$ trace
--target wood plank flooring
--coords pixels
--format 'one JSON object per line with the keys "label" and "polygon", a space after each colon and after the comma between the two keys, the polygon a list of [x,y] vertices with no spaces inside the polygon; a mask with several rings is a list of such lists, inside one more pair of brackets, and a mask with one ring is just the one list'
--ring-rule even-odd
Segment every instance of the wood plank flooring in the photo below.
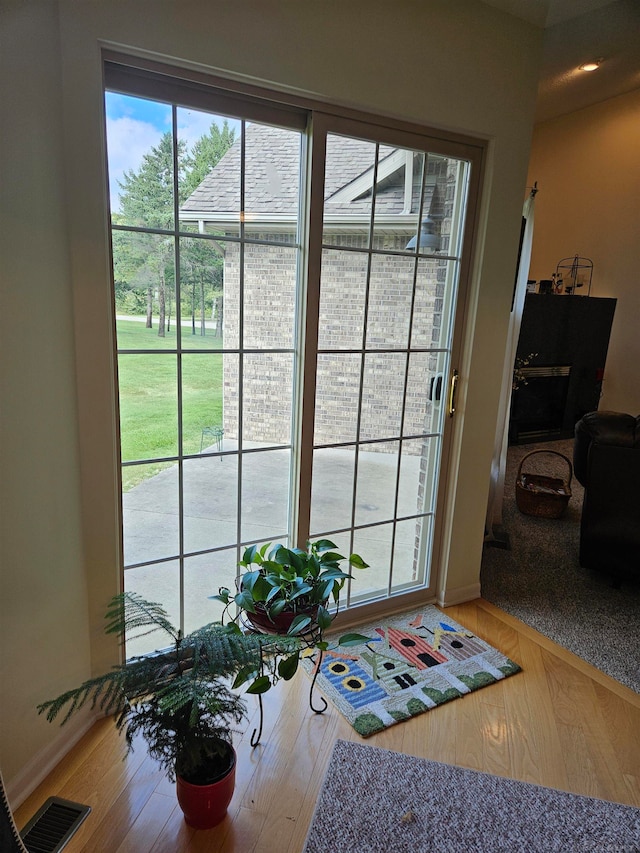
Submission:
{"label": "wood plank flooring", "polygon": [[[640,697],[482,599],[449,608],[445,612],[522,665],[523,672],[369,738],[370,745],[640,807]],[[238,758],[236,790],[226,820],[212,831],[194,831],[185,824],[171,785],[145,753],[143,741],[126,759],[123,739],[118,737],[110,720],[100,720],[16,812],[16,822],[21,828],[47,797],[54,795],[92,805],[93,811],[65,849],[66,853],[291,853],[301,852],[335,738],[360,741],[359,737],[332,705],[323,716],[314,715],[307,706],[309,681],[302,672],[265,695],[265,722],[262,744],[253,750],[248,742],[255,723],[255,708],[242,736],[235,739]]]}

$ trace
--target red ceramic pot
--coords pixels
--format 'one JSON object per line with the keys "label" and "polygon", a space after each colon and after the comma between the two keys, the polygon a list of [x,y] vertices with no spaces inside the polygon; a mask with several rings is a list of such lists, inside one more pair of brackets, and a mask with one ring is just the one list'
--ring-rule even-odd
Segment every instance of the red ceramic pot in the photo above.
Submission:
{"label": "red ceramic pot", "polygon": [[236,754],[231,746],[232,755],[231,768],[219,780],[210,784],[200,785],[189,783],[177,774],[176,781],[177,798],[187,824],[196,829],[209,829],[220,823],[224,818],[233,795],[235,786]]}

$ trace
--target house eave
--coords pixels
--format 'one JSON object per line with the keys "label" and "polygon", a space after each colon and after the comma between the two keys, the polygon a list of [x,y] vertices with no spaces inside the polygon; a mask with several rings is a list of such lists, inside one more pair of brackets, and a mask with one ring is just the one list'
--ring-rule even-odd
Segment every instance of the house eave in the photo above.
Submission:
{"label": "house eave", "polygon": [[[291,214],[258,213],[244,212],[244,228],[253,231],[269,231],[278,232],[295,230],[298,216]],[[200,233],[206,233],[210,227],[228,230],[238,230],[240,223],[240,216],[227,212],[213,213],[202,211],[181,211],[180,220],[186,222],[198,222]],[[354,214],[338,214],[324,213],[324,230],[368,233],[370,222],[370,215]],[[375,217],[375,230],[393,233],[412,234],[416,231],[416,214],[388,214]]]}

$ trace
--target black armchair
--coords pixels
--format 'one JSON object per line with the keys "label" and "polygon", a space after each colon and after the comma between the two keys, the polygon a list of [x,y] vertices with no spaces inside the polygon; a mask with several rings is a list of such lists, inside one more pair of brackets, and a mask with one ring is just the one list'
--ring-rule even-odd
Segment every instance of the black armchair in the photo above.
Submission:
{"label": "black armchair", "polygon": [[614,412],[596,411],[587,414],[576,424],[574,448],[574,474],[585,490],[581,521],[580,546],[580,566],[605,572],[617,580],[640,577],[640,417]]}

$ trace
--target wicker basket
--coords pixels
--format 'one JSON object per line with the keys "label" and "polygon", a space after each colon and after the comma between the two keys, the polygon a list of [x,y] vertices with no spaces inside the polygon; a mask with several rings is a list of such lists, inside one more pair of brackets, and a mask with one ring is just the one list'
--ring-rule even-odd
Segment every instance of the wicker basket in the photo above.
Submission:
{"label": "wicker basket", "polygon": [[[535,450],[524,456],[520,463],[516,480],[515,492],[518,509],[524,514],[544,518],[558,518],[562,516],[572,495],[570,486],[573,474],[572,462],[564,455],[555,451]],[[546,453],[559,456],[567,463],[569,470],[569,477],[568,481],[544,475],[522,472],[523,464],[528,458],[537,453]]]}

